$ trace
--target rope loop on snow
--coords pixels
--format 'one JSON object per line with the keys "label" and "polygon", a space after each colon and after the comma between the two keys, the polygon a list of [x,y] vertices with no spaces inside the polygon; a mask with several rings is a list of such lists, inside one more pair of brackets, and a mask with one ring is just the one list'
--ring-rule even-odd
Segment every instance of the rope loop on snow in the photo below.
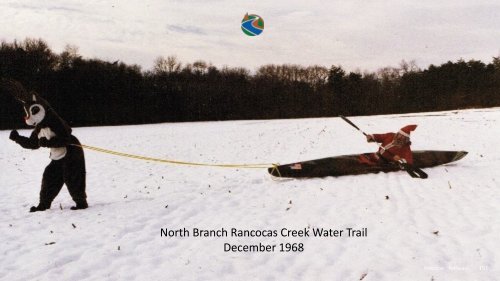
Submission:
{"label": "rope loop on snow", "polygon": [[277,170],[277,164],[216,164],[200,163],[183,161],[164,159],[150,157],[131,154],[115,151],[97,147],[81,144],[71,144],[71,145],[103,153],[124,157],[142,160],[179,165],[200,166],[210,167],[233,168],[244,168],[251,169],[268,168],[272,168]]}

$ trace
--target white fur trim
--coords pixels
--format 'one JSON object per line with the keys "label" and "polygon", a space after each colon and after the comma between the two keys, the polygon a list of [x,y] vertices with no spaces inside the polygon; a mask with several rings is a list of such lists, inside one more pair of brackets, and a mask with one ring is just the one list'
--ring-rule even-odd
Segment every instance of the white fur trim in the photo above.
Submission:
{"label": "white fur trim", "polygon": [[409,138],[411,136],[405,132],[401,130],[399,130],[398,133],[404,136]]}

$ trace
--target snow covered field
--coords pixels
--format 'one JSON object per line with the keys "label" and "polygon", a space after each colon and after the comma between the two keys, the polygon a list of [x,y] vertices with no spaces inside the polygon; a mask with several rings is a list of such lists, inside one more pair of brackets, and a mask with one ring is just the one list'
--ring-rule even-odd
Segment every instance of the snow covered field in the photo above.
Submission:
{"label": "snow covered field", "polygon": [[[264,169],[240,169],[167,165],[119,157],[86,150],[88,210],[69,211],[73,203],[65,187],[47,212],[28,213],[29,207],[37,204],[42,173],[48,162],[49,149],[25,150],[8,139],[9,131],[0,131],[0,238],[0,280],[362,280],[500,280],[500,178],[500,151],[499,146],[500,108],[461,111],[365,117],[352,117],[352,121],[368,133],[382,133],[396,130],[409,123],[420,125],[412,135],[413,149],[464,150],[470,152],[464,159],[449,165],[426,169],[430,179],[412,179],[405,172],[299,180],[273,180]],[[338,118],[315,119],[183,123],[117,127],[75,128],[73,133],[85,144],[145,156],[205,163],[286,163],[338,155],[375,151],[377,146],[366,142],[363,135]],[[320,227],[339,230],[368,228],[368,237],[299,237],[193,237],[192,228],[212,230],[227,229],[255,230],[312,229]],[[278,246],[274,252],[225,252],[224,243],[235,245],[265,244]],[[191,231],[191,237],[161,237],[161,229],[184,229]],[[303,252],[279,252],[279,243],[303,243]],[[28,135],[30,131],[20,130],[21,135]]]}

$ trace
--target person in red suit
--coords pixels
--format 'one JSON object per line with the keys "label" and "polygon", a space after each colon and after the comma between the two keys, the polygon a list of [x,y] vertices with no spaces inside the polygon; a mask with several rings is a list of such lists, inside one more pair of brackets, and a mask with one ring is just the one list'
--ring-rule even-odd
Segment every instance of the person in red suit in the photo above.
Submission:
{"label": "person in red suit", "polygon": [[393,162],[402,164],[403,163],[413,164],[413,160],[411,148],[410,133],[416,129],[417,125],[408,125],[400,129],[397,133],[373,134],[367,136],[367,141],[380,143],[379,150],[375,153],[367,155],[367,159],[361,161],[374,164],[380,163],[385,164]]}

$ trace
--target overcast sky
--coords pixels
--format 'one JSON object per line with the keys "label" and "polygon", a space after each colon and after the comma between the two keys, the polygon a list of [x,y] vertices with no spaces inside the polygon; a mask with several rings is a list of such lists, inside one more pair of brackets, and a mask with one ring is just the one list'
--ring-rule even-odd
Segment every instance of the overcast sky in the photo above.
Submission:
{"label": "overcast sky", "polygon": [[[0,5],[0,40],[10,42],[28,37],[44,39],[54,51],[60,53],[66,44],[76,45],[84,57],[126,62],[141,65],[144,70],[150,69],[156,57],[175,55],[184,63],[201,59],[219,66],[242,66],[252,70],[261,65],[291,63],[306,65],[320,64],[325,66],[340,65],[349,70],[374,70],[389,65],[396,66],[402,60],[415,60],[420,67],[461,59],[477,59],[490,63],[492,57],[500,55],[500,0],[398,0],[353,0],[331,1],[311,0],[301,1],[291,0],[257,1],[243,0],[149,0],[111,1],[97,0],[77,1],[1,0]],[[265,23],[264,33],[255,37],[246,36],[240,29],[241,21],[246,12],[261,16]]]}

